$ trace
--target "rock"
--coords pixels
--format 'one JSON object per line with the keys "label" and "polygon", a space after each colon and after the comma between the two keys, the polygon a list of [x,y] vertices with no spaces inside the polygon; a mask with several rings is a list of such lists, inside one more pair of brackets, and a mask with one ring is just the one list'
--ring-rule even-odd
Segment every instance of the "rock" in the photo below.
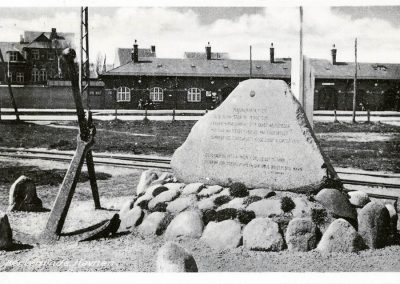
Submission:
{"label": "rock", "polygon": [[142,192],[146,192],[147,188],[151,185],[151,183],[158,179],[158,175],[157,172],[151,169],[148,170],[144,171],[143,171],[139,180],[139,182],[137,186],[136,193],[138,195],[142,193]]}
{"label": "rock", "polygon": [[388,210],[383,203],[377,202],[370,202],[361,209],[358,216],[358,231],[367,246],[372,249],[384,247],[387,243],[390,232],[391,223],[390,216]]}
{"label": "rock", "polygon": [[0,250],[6,250],[12,247],[13,243],[12,236],[12,231],[8,218],[9,217],[5,214],[0,214]]}
{"label": "rock", "polygon": [[191,183],[187,185],[186,185],[182,191],[182,195],[185,195],[196,194],[205,187],[203,183]]}
{"label": "rock", "polygon": [[227,220],[218,223],[214,222],[209,222],[204,231],[201,240],[205,241],[210,247],[214,249],[221,250],[235,248],[240,245],[241,237],[241,228],[240,223],[234,220]]}
{"label": "rock", "polygon": [[197,205],[200,210],[207,210],[214,209],[216,206],[214,202],[214,200],[219,196],[211,196],[213,197],[206,198],[199,201]]}
{"label": "rock", "polygon": [[348,192],[348,194],[350,197],[349,201],[350,201],[351,204],[359,208],[361,208],[365,206],[366,204],[370,202],[370,200],[368,194],[362,191],[350,191],[352,192]]}
{"label": "rock", "polygon": [[37,196],[36,187],[33,181],[28,177],[22,175],[13,183],[10,189],[9,196],[9,204],[8,211],[19,211],[38,212],[43,211],[42,203],[41,199]]}
{"label": "rock", "polygon": [[140,226],[139,225],[138,230],[141,234],[146,235],[155,235],[157,231],[162,223],[163,219],[167,216],[167,213],[163,212],[154,212],[145,217],[144,219]]}
{"label": "rock", "polygon": [[191,238],[200,238],[202,234],[203,228],[203,224],[200,212],[194,211],[184,211],[177,215],[172,221],[167,228],[165,233],[166,239],[174,239],[181,236]]}
{"label": "rock", "polygon": [[132,199],[127,200],[122,206],[118,214],[119,214],[120,217],[123,218],[123,216],[133,208],[136,200],[135,198],[130,198]]}
{"label": "rock", "polygon": [[258,189],[253,189],[249,190],[249,195],[252,196],[258,196],[262,198],[266,198],[271,197],[275,195],[276,195],[275,192],[269,189],[261,188],[256,188]]}
{"label": "rock", "polygon": [[325,207],[327,211],[331,213],[335,216],[357,220],[357,213],[355,209],[351,204],[348,198],[343,193],[336,189],[328,188],[324,188],[315,196],[315,200],[317,201]]}
{"label": "rock", "polygon": [[180,197],[174,200],[169,203],[166,210],[169,212],[174,213],[179,213],[189,208],[195,208],[193,207],[197,206],[197,199],[195,195],[188,195],[190,196],[186,196]]}
{"label": "rock", "polygon": [[334,252],[345,253],[352,252],[356,252],[361,250],[365,248],[365,245],[361,237],[350,223],[345,220],[340,218],[333,221],[329,226],[323,235],[316,249],[323,254],[328,254]]}
{"label": "rock", "polygon": [[166,183],[168,184],[164,184],[164,186],[171,190],[175,190],[179,192],[181,192],[186,185],[187,184],[181,183]]}
{"label": "rock", "polygon": [[208,197],[212,195],[220,193],[223,189],[224,188],[218,185],[211,185],[213,186],[208,186],[202,189],[198,195],[198,196],[203,197]]}
{"label": "rock", "polygon": [[289,222],[285,236],[287,245],[289,251],[301,251],[305,252],[311,250],[315,248],[317,244],[317,231],[316,226],[310,219],[300,218],[294,218]]}
{"label": "rock", "polygon": [[297,198],[293,198],[294,204],[295,202],[295,207],[291,212],[294,218],[298,218],[311,217],[312,211],[312,209],[311,202],[306,199],[302,197],[295,197]]}
{"label": "rock", "polygon": [[246,209],[246,210],[255,212],[256,217],[267,217],[278,216],[284,213],[281,208],[281,204],[280,200],[264,199],[263,200],[257,201],[250,204]]}
{"label": "rock", "polygon": [[268,218],[256,218],[251,221],[244,227],[243,234],[243,243],[244,247],[252,250],[273,251],[281,251],[284,247],[284,241],[279,231],[279,227],[277,223]]}
{"label": "rock", "polygon": [[173,200],[177,197],[179,196],[179,192],[177,190],[173,189],[173,190],[164,191],[149,201],[148,207],[150,210],[154,209],[154,208],[157,204],[162,203],[168,202]]}
{"label": "rock", "polygon": [[162,192],[163,191],[168,190],[168,188],[163,185],[159,184],[153,184],[155,185],[151,185],[146,189],[145,194],[146,195],[153,197]]}
{"label": "rock", "polygon": [[244,202],[245,198],[235,198],[233,199],[227,203],[222,205],[219,207],[217,208],[219,209],[232,208],[240,210],[240,209],[244,210],[246,206],[245,207]]}
{"label": "rock", "polygon": [[128,231],[132,229],[136,226],[140,225],[144,217],[144,213],[142,209],[138,206],[133,208],[127,212],[123,215],[120,215],[120,219],[121,221],[119,228],[119,232],[121,232]]}
{"label": "rock", "polygon": [[198,272],[197,265],[192,255],[185,250],[185,249],[178,245],[174,243],[168,242],[162,246],[159,250],[157,254],[156,268],[156,272]]}
{"label": "rock", "polygon": [[[292,94],[287,84],[281,80],[250,79],[240,83],[218,108],[200,118],[191,131],[183,145],[176,150],[171,161],[171,166],[178,180],[188,183],[197,182],[227,186],[235,182],[242,182],[249,188],[257,188],[262,187],[301,192],[314,192],[323,184],[327,168],[332,175],[337,176],[328,159],[322,154],[313,132],[299,103]],[[225,132],[228,127],[230,132]]]}
{"label": "rock", "polygon": [[175,178],[173,174],[172,173],[164,172],[162,173],[161,173],[157,180],[153,181],[151,184],[153,185],[158,184],[162,185],[166,183],[170,183],[175,181]]}
{"label": "rock", "polygon": [[391,222],[391,229],[392,233],[396,233],[397,231],[398,214],[397,214],[396,210],[393,205],[389,204],[385,204],[386,209],[388,210]]}
{"label": "rock", "polygon": [[134,206],[139,206],[140,203],[144,201],[148,201],[148,202],[154,197],[150,194],[146,194],[141,196],[134,202]]}

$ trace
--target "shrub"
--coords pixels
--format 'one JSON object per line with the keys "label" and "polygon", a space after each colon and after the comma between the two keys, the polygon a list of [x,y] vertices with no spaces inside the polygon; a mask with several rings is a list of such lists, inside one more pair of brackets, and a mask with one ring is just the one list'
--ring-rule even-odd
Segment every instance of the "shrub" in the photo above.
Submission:
{"label": "shrub", "polygon": [[219,197],[215,198],[214,203],[216,206],[220,206],[227,203],[233,199],[229,196],[225,195],[221,196],[217,196]]}
{"label": "shrub", "polygon": [[172,220],[173,220],[174,216],[173,214],[168,213],[162,220],[159,226],[156,231],[156,235],[159,236],[163,234]]}
{"label": "shrub", "polygon": [[157,203],[153,209],[149,211],[154,212],[166,212],[167,204],[164,202],[160,202],[162,203]]}
{"label": "shrub", "polygon": [[295,208],[295,204],[291,197],[284,196],[286,197],[282,197],[281,202],[281,207],[282,211],[286,213],[291,211]]}
{"label": "shrub", "polygon": [[216,221],[219,222],[226,220],[232,219],[236,219],[237,215],[237,209],[231,208],[224,208],[226,209],[222,209],[216,212]]}
{"label": "shrub", "polygon": [[153,197],[155,197],[161,193],[165,191],[166,191],[170,190],[168,188],[164,186],[159,186],[161,187],[157,187],[152,193]]}
{"label": "shrub", "polygon": [[327,213],[325,209],[322,208],[322,209],[313,208],[311,214],[311,218],[313,222],[317,225],[321,225],[325,220],[326,216],[327,218]]}
{"label": "shrub", "polygon": [[256,217],[254,212],[253,211],[241,210],[237,212],[237,216],[240,223],[245,224],[247,224]]}
{"label": "shrub", "polygon": [[231,196],[236,197],[245,197],[249,195],[249,192],[247,188],[243,183],[238,182],[231,184],[229,191]]}
{"label": "shrub", "polygon": [[142,210],[148,210],[148,206],[149,200],[143,200],[137,204]]}
{"label": "shrub", "polygon": [[209,222],[217,220],[216,219],[216,211],[213,209],[208,209],[203,212],[202,220],[203,220],[204,225],[207,225]]}
{"label": "shrub", "polygon": [[247,197],[244,201],[243,204],[246,206],[250,205],[250,204],[260,200],[261,200],[263,199],[259,196],[251,196]]}

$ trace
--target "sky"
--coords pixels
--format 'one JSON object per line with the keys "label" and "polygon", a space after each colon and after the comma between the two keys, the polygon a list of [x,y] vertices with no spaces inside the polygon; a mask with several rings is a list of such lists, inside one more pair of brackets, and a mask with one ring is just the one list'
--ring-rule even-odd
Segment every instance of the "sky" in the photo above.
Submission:
{"label": "sky", "polygon": [[[249,59],[249,46],[252,45],[253,59],[269,59],[269,43],[274,42],[276,57],[295,57],[298,53],[299,31],[299,7],[272,7],[151,7],[89,7],[89,33],[91,62],[99,55],[107,54],[107,63],[113,63],[116,47],[131,47],[136,38],[141,48],[156,45],[158,57],[182,58],[184,51],[204,51],[205,46],[209,41],[214,52],[228,52],[233,59]],[[400,63],[400,6],[335,7],[305,6],[304,11],[304,54],[310,57],[330,59],[330,51],[332,44],[336,44],[338,61],[354,61],[354,38],[358,37],[358,58],[360,62],[385,62]],[[17,41],[24,30],[50,31],[53,26],[59,31],[76,33],[77,43],[80,29],[79,23],[80,11],[79,7],[13,8],[0,7],[0,41]]]}

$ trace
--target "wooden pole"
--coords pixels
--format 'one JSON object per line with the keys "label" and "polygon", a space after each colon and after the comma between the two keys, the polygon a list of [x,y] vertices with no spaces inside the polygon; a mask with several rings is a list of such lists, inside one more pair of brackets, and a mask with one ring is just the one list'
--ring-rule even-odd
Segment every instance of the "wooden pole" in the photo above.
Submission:
{"label": "wooden pole", "polygon": [[357,37],[355,40],[355,66],[354,81],[353,98],[353,109],[352,122],[355,123],[356,123],[356,105],[357,87],[357,51]]}
{"label": "wooden pole", "polygon": [[[7,85],[8,83],[8,88],[12,105],[14,109],[16,117],[16,121],[19,122],[20,120],[20,119],[17,106],[16,104],[11,85],[11,80],[10,80],[8,72],[7,71],[5,78],[6,76]],[[2,64],[4,64],[4,59],[1,50],[0,51],[0,59]]]}
{"label": "wooden pole", "polygon": [[250,68],[250,74],[249,78],[252,78],[252,47],[250,44],[250,64],[249,62],[250,66],[249,65]]}

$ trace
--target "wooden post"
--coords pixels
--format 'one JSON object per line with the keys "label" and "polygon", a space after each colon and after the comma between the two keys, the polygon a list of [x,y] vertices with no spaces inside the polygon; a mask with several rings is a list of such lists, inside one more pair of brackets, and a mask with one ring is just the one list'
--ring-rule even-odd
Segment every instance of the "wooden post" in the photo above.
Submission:
{"label": "wooden post", "polygon": [[249,68],[250,72],[249,74],[249,78],[252,78],[252,47],[250,44],[250,61],[249,65],[250,64]]}
{"label": "wooden post", "polygon": [[173,110],[172,117],[172,121],[175,121],[175,107]]}
{"label": "wooden post", "polygon": [[336,108],[334,111],[334,123],[338,123],[339,122],[337,118]]}
{"label": "wooden post", "polygon": [[355,66],[354,81],[353,98],[353,109],[352,122],[355,123],[356,123],[356,105],[357,87],[357,37],[355,40]]}
{"label": "wooden post", "polygon": [[367,122],[370,123],[370,111],[368,108],[367,113]]}
{"label": "wooden post", "polygon": [[[5,75],[8,86],[8,88],[12,105],[14,109],[16,117],[16,121],[19,122],[20,120],[20,119],[17,106],[16,104],[11,85],[11,81],[9,77],[8,71],[6,75],[6,77]],[[1,63],[5,64],[4,63],[4,59],[1,50],[0,51],[0,57]]]}

